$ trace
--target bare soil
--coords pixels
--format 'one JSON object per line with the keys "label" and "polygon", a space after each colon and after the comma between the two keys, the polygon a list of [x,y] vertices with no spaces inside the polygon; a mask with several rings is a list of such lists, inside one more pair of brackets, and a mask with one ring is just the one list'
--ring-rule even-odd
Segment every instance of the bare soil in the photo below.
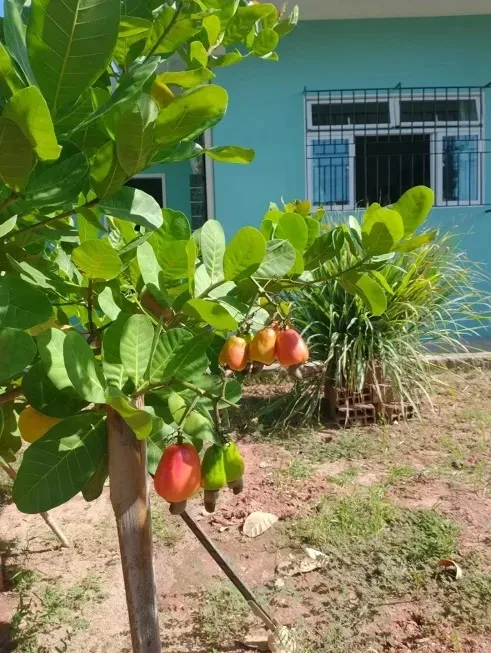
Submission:
{"label": "bare soil", "polygon": [[[291,433],[263,432],[252,418],[246,433],[237,433],[247,466],[246,491],[239,497],[224,491],[215,515],[206,515],[198,497],[189,510],[280,622],[296,628],[301,650],[307,653],[483,653],[491,651],[491,496],[488,491],[491,481],[491,375],[489,371],[446,372],[438,377],[432,405],[422,407],[422,419],[406,423],[345,430],[297,430]],[[1,507],[0,540],[5,586],[0,595],[0,651],[28,653],[131,653],[115,526],[107,487],[99,501],[88,504],[79,496],[52,512],[74,546],[62,550],[40,517],[20,514],[9,500]],[[238,652],[245,650],[241,642],[263,631],[261,625],[179,518],[170,517],[161,501],[153,495],[155,559],[163,648],[170,653]],[[254,540],[240,532],[246,516],[257,510],[274,513],[280,520],[274,527]],[[331,562],[323,568],[289,576],[289,572],[305,558],[304,545],[323,551]],[[438,574],[437,558],[450,557],[463,569],[461,580]],[[406,529],[412,546],[402,550],[396,537]]]}

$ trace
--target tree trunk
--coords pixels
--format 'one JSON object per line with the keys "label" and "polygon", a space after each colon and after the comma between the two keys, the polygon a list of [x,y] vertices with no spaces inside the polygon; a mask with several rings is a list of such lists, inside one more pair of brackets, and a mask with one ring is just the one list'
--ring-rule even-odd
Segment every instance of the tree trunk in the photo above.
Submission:
{"label": "tree trunk", "polygon": [[[153,563],[151,517],[146,464],[146,441],[137,441],[134,434],[118,414],[108,407],[109,476],[111,500],[116,519],[133,650],[133,653],[162,653],[161,649],[156,590]],[[136,401],[143,407],[143,396]]]}

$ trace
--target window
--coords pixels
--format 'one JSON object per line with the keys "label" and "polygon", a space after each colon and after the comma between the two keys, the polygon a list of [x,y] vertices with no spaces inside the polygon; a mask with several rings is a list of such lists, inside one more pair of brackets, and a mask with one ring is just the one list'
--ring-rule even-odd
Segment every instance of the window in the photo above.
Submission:
{"label": "window", "polygon": [[129,180],[125,185],[141,190],[154,198],[162,209],[166,205],[165,190],[165,178],[163,174],[141,174],[143,175],[138,175]]}
{"label": "window", "polygon": [[432,187],[435,192],[437,205],[444,206],[482,204],[484,200],[482,187],[483,145],[482,93],[480,88],[453,89],[395,89],[391,90],[307,92],[306,117],[306,146],[308,195],[314,205],[330,208],[349,209],[365,206],[376,201],[386,205],[395,201],[409,188],[422,184]]}

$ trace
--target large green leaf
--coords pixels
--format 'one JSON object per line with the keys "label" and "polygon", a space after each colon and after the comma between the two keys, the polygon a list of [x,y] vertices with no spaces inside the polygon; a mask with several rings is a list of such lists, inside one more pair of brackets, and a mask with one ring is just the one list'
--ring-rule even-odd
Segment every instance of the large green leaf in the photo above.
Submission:
{"label": "large green leaf", "polygon": [[120,14],[120,0],[36,0],[31,6],[27,34],[27,43],[30,61],[40,87],[50,107],[54,110],[78,98],[83,91],[94,83],[107,68],[117,39]]}
{"label": "large green leaf", "polygon": [[3,23],[5,40],[8,50],[11,55],[17,62],[30,84],[36,85],[36,80],[33,73],[27,52],[26,39],[26,28],[22,20],[21,13],[26,0],[4,0],[4,10],[5,18]]}
{"label": "large green leaf", "polygon": [[216,146],[216,147],[205,149],[203,152],[212,159],[219,162],[235,164],[249,164],[255,159],[255,151],[251,149],[247,149],[239,146]]}
{"label": "large green leaf", "polygon": [[167,251],[171,241],[187,241],[191,236],[191,230],[189,222],[186,216],[181,212],[166,208],[162,210],[163,221],[162,226],[151,235],[148,241],[154,250],[158,261],[160,261],[167,258]]}
{"label": "large green leaf", "polygon": [[122,114],[117,124],[115,133],[117,156],[122,167],[130,177],[141,171],[149,161],[153,146],[153,126],[159,112],[158,106],[148,94],[142,94],[137,103],[132,107]]}
{"label": "large green leaf", "polygon": [[15,68],[12,60],[4,45],[0,41],[0,92],[3,97],[8,97],[23,88],[22,82]]}
{"label": "large green leaf", "polygon": [[56,425],[26,450],[13,487],[13,498],[18,509],[22,512],[33,514],[50,510],[66,502],[82,490],[85,485],[101,464],[107,450],[107,440],[104,414],[88,412],[65,419]]}
{"label": "large green leaf", "polygon": [[402,196],[391,208],[401,215],[404,227],[404,235],[407,236],[415,232],[418,227],[426,220],[434,204],[434,191],[425,186],[417,186],[405,192]]}
{"label": "large green leaf", "polygon": [[358,295],[363,301],[369,311],[375,316],[383,314],[387,306],[387,301],[385,293],[382,287],[366,273],[361,273],[353,271],[344,274],[339,281],[343,288],[350,293]]}
{"label": "large green leaf", "polygon": [[33,85],[18,92],[10,98],[3,112],[3,117],[15,122],[21,129],[25,136],[29,141],[37,156],[42,161],[55,161],[61,153],[61,148],[58,144],[51,116],[46,102],[38,88]]}
{"label": "large green leaf", "polygon": [[315,240],[319,237],[320,233],[320,225],[319,221],[315,219],[308,216],[303,216],[303,218],[307,227],[308,237],[306,247],[310,247]]}
{"label": "large green leaf", "polygon": [[254,274],[263,260],[266,252],[266,242],[261,232],[252,227],[244,227],[235,234],[225,251],[224,258],[224,276],[226,280],[233,281],[239,281],[248,277]]}
{"label": "large green leaf", "polygon": [[185,419],[182,427],[184,433],[194,439],[195,438],[199,440],[213,442],[216,440],[215,428],[214,427],[213,422],[202,414],[196,411],[192,411]]}
{"label": "large green leaf", "polygon": [[402,241],[395,247],[394,251],[404,253],[413,251],[413,250],[417,249],[423,245],[433,242],[438,234],[438,230],[432,230],[413,237],[407,240]]}
{"label": "large green leaf", "polygon": [[305,221],[303,217],[295,213],[285,213],[280,218],[276,228],[275,237],[281,239],[288,240],[298,252],[303,252],[308,242],[308,229]]}
{"label": "large green leaf", "polygon": [[22,388],[27,401],[33,408],[46,415],[58,418],[65,418],[77,413],[88,404],[80,398],[71,387],[66,387],[60,390],[55,386],[46,373],[44,365],[42,361],[37,361],[23,377]]}
{"label": "large green leaf", "polygon": [[80,152],[61,160],[55,164],[50,166],[29,183],[23,194],[23,198],[27,207],[52,207],[68,203],[72,203],[79,193],[83,191],[88,181],[89,163],[85,155]]}
{"label": "large green leaf", "polygon": [[66,335],[62,330],[51,328],[43,332],[36,338],[37,342],[38,350],[44,369],[49,379],[56,389],[62,392],[68,388],[73,388],[69,377],[66,370],[63,349],[64,351],[64,343]]}
{"label": "large green leaf", "polygon": [[192,337],[190,340],[180,344],[174,351],[173,355],[166,366],[164,374],[165,378],[174,378],[177,380],[186,382],[192,380],[195,376],[200,375],[208,368],[209,363],[206,352],[213,339],[213,332],[204,331]]}
{"label": "large green leaf", "polygon": [[108,456],[106,453],[103,457],[99,465],[96,470],[82,489],[82,494],[86,502],[96,501],[102,494],[106,480],[107,480],[109,472],[108,467]]}
{"label": "large green leaf", "polygon": [[36,354],[36,347],[34,341],[31,336],[24,332],[13,328],[0,328],[0,383],[3,383],[20,374],[31,362]]}
{"label": "large green leaf", "polygon": [[77,132],[85,129],[102,117],[109,113],[118,112],[120,108],[135,101],[140,95],[143,89],[155,73],[159,64],[159,58],[152,58],[141,64],[137,64],[127,73],[121,77],[117,87],[108,100],[100,106],[88,118],[77,125],[73,128],[71,133]]}
{"label": "large green leaf", "polygon": [[130,317],[124,326],[120,343],[120,352],[121,360],[127,373],[137,389],[140,388],[144,381],[145,373],[147,369],[152,348],[152,344],[154,333],[154,329],[149,319],[144,315],[137,314]]}
{"label": "large green leaf", "polygon": [[28,140],[18,125],[4,117],[0,117],[0,180],[11,189],[17,192],[21,191],[27,183],[35,162],[33,150]]}
{"label": "large green leaf", "polygon": [[202,321],[220,331],[233,331],[237,329],[238,325],[237,321],[232,316],[223,306],[213,301],[198,298],[192,299],[186,302],[183,307],[183,312],[198,321]]}
{"label": "large green leaf", "polygon": [[116,289],[108,285],[99,293],[97,298],[98,302],[100,308],[107,317],[112,321],[116,320],[121,312],[121,307],[117,304],[118,294],[115,300]]}
{"label": "large green leaf", "polygon": [[103,338],[103,354],[102,359],[103,371],[108,384],[117,388],[121,389],[129,378],[122,362],[120,351],[120,344],[124,328],[130,316],[125,314],[120,314],[116,320],[105,330]]}
{"label": "large green leaf", "polygon": [[374,203],[364,212],[362,227],[362,237],[363,245],[369,254],[375,255],[389,253],[404,236],[404,226],[402,218],[397,211],[386,208],[382,208],[379,204]]}
{"label": "large green leaf", "polygon": [[109,243],[102,240],[93,239],[88,240],[83,243],[73,251],[72,258],[73,262],[83,274],[90,279],[109,280],[118,277],[122,269],[122,263],[117,253]]}
{"label": "large green leaf", "polygon": [[174,432],[173,428],[158,417],[153,417],[152,430],[147,439],[147,460],[148,472],[151,474],[155,474],[157,468],[165,448],[170,444],[170,440]]}
{"label": "large green leaf", "polygon": [[0,278],[0,327],[10,327],[25,330],[48,321],[52,314],[52,307],[46,295],[41,291],[27,282],[12,276],[4,276]]}
{"label": "large green leaf", "polygon": [[259,20],[265,19],[272,13],[276,14],[277,11],[274,5],[270,3],[265,3],[239,7],[228,24],[225,34],[223,45],[227,45],[241,41],[249,34]]}
{"label": "large green leaf", "polygon": [[211,282],[213,284],[223,279],[223,262],[226,245],[224,232],[220,223],[216,220],[207,220],[204,224],[201,230],[201,252],[206,271],[207,271]]}
{"label": "large green leaf", "polygon": [[109,141],[96,151],[90,162],[90,169],[91,185],[97,196],[101,199],[114,195],[123,185],[126,181],[128,177],[118,158],[116,143]]}
{"label": "large green leaf", "polygon": [[162,109],[155,124],[155,141],[157,145],[167,146],[183,141],[191,141],[218,122],[226,112],[228,101],[228,96],[224,88],[214,85],[205,85],[186,92],[178,96],[166,107]]}
{"label": "large green leaf", "polygon": [[[141,52],[152,27],[151,21],[145,18],[136,16],[123,15],[120,22],[116,46],[113,53],[113,57],[118,64],[125,66],[129,54],[134,52],[135,48],[138,48],[138,54]],[[152,16],[150,12],[149,18]]]}
{"label": "large green leaf", "polygon": [[158,229],[162,224],[162,213],[158,204],[154,198],[141,190],[129,187],[122,187],[115,195],[100,202],[99,207],[109,216],[134,223],[144,227],[150,230]]}
{"label": "large green leaf", "polygon": [[255,36],[253,44],[253,51],[256,56],[262,57],[275,50],[279,41],[279,37],[277,33],[274,29],[268,28],[262,30]]}
{"label": "large green leaf", "polygon": [[180,347],[192,339],[192,334],[184,329],[176,328],[167,331],[160,337],[152,359],[150,362],[150,384],[162,383],[165,378],[165,370],[168,363],[173,356],[175,351]]}
{"label": "large green leaf", "polygon": [[158,262],[162,270],[162,277],[164,281],[170,281],[187,278],[189,273],[188,256],[187,245],[189,241],[169,241],[160,243],[158,251],[156,254]]}
{"label": "large green leaf", "polygon": [[22,446],[22,441],[17,426],[17,419],[14,407],[14,401],[0,407],[0,462],[13,463],[16,459],[16,455]]}
{"label": "large green leaf", "polygon": [[106,391],[106,400],[108,405],[112,408],[120,415],[135,434],[138,439],[142,440],[146,438],[150,435],[153,426],[151,414],[132,405],[126,395],[117,388],[113,387],[108,387]]}
{"label": "large green leaf", "polygon": [[310,246],[304,254],[305,270],[313,270],[319,267],[323,263],[330,260],[336,256],[337,251],[333,236],[333,232],[328,232],[320,235]]}
{"label": "large green leaf", "polygon": [[290,242],[286,240],[278,240],[277,239],[266,242],[266,252],[264,258],[256,272],[254,273],[254,277],[267,279],[272,278],[280,278],[286,276],[290,271],[295,263],[296,257],[296,253],[294,248]]}
{"label": "large green leaf", "polygon": [[80,397],[86,401],[97,404],[105,404],[105,382],[101,368],[101,364],[97,361],[91,348],[83,336],[79,333],[75,331],[70,331],[65,338],[63,348],[63,353],[66,370],[69,378],[73,387]]}
{"label": "large green leaf", "polygon": [[160,163],[166,163],[177,162],[191,159],[201,155],[203,153],[203,149],[197,142],[185,142],[184,141],[165,147],[160,148],[156,154],[154,155],[151,163],[155,164]]}
{"label": "large green leaf", "polygon": [[137,259],[144,284],[151,289],[154,288],[160,289],[161,269],[156,258],[154,250],[148,242],[143,242],[137,249]]}

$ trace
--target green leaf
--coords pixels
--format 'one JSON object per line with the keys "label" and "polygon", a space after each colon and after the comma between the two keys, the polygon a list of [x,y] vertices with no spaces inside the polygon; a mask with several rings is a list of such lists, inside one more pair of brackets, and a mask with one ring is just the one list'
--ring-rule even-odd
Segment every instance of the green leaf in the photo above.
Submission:
{"label": "green leaf", "polygon": [[52,308],[49,300],[43,292],[25,281],[11,276],[0,277],[0,327],[10,327],[23,330],[28,329],[48,321],[52,314]]}
{"label": "green leaf", "polygon": [[223,45],[227,45],[236,42],[242,41],[251,31],[259,20],[265,19],[271,13],[276,13],[276,9],[274,5],[269,2],[264,4],[256,4],[238,8],[226,28]]}
{"label": "green leaf", "polygon": [[121,416],[134,433],[138,440],[142,440],[147,438],[150,434],[152,430],[152,415],[144,410],[138,409],[132,405],[126,396],[118,389],[114,387],[108,387],[106,391],[106,402],[112,408]]}
{"label": "green leaf", "polygon": [[188,56],[190,64],[189,65],[193,68],[202,67],[206,67],[208,64],[208,53],[202,42],[198,40],[189,43],[189,51]]}
{"label": "green leaf", "polygon": [[175,430],[169,425],[164,423],[162,419],[158,417],[154,417],[153,420],[152,430],[147,439],[147,462],[148,472],[153,475],[156,471],[164,450],[170,444],[170,440]]}
{"label": "green leaf", "polygon": [[12,216],[12,217],[8,219],[1,224],[0,225],[0,238],[2,238],[9,233],[15,228],[17,221],[17,216]]}
{"label": "green leaf", "polygon": [[173,419],[176,424],[180,424],[181,421],[187,409],[187,405],[185,399],[175,391],[171,390],[168,397],[168,403],[170,412]]}
{"label": "green leaf", "polygon": [[0,383],[3,383],[16,376],[22,373],[25,368],[30,364],[36,354],[36,347],[34,341],[31,336],[24,332],[13,328],[0,328]]}
{"label": "green leaf", "polygon": [[152,58],[141,64],[136,65],[127,73],[120,78],[118,85],[107,101],[101,105],[85,120],[76,125],[69,135],[84,130],[109,112],[118,112],[120,108],[137,100],[141,93],[155,73],[159,64],[159,59]]}
{"label": "green leaf", "polygon": [[395,252],[401,253],[405,253],[410,252],[417,249],[423,245],[433,242],[438,234],[438,230],[432,230],[419,235],[404,241],[400,242],[394,249]]}
{"label": "green leaf", "polygon": [[161,226],[163,221],[161,209],[155,199],[141,190],[128,187],[122,187],[117,193],[110,198],[106,198],[98,205],[107,215],[134,223],[153,231]]}
{"label": "green leaf", "polygon": [[196,298],[188,301],[184,304],[182,311],[187,315],[198,321],[202,321],[221,331],[233,331],[237,329],[238,323],[226,309],[221,305],[209,300]]}
{"label": "green leaf", "polygon": [[253,51],[255,55],[261,57],[266,55],[275,50],[279,42],[279,37],[277,33],[274,29],[269,28],[261,30],[255,37],[253,44]]}
{"label": "green leaf", "polygon": [[186,89],[188,89],[204,83],[215,77],[213,73],[205,67],[201,67],[193,70],[187,70],[175,72],[172,71],[160,73],[157,77],[159,81],[167,85],[176,85]]}
{"label": "green leaf", "polygon": [[157,261],[154,250],[148,242],[143,242],[137,249],[137,260],[144,283],[151,291],[155,291],[155,288],[160,293],[160,284],[162,271]]}
{"label": "green leaf", "polygon": [[87,412],[64,420],[53,427],[40,439],[27,448],[24,454],[13,489],[13,499],[18,509],[23,513],[32,514],[50,510],[66,502],[80,492],[101,464],[107,450],[107,441],[104,414]]}
{"label": "green leaf", "polygon": [[311,246],[314,241],[319,237],[320,233],[320,223],[316,220],[305,215],[303,218],[307,227],[308,235],[306,246],[307,248]]}
{"label": "green leaf", "polygon": [[73,251],[72,258],[73,262],[83,274],[90,279],[109,280],[113,279],[119,276],[122,270],[122,263],[117,253],[108,242],[94,239],[88,240],[83,243]]}
{"label": "green leaf", "polygon": [[80,242],[82,243],[88,240],[97,239],[100,233],[105,230],[98,220],[97,212],[95,210],[86,208],[79,208],[77,211],[77,224]]}
{"label": "green leaf", "polygon": [[144,54],[151,54],[168,55],[174,53],[178,48],[186,43],[198,30],[200,26],[200,22],[185,15],[180,16],[176,14],[176,9],[169,6],[165,6],[154,22],[152,30],[145,47]]}
{"label": "green leaf", "polygon": [[2,43],[0,43],[0,93],[2,96],[7,98],[23,88],[23,84],[15,68],[12,60],[8,52]]}
{"label": "green leaf", "polygon": [[295,5],[292,12],[287,19],[279,22],[274,28],[280,37],[283,37],[290,33],[296,26],[298,24],[299,16],[299,6]]}
{"label": "green leaf", "polygon": [[102,360],[103,371],[108,385],[121,389],[128,379],[128,375],[123,365],[120,352],[120,345],[123,332],[126,324],[130,316],[125,314],[120,314],[116,320],[105,330],[103,339]]}
{"label": "green leaf", "polygon": [[285,276],[291,271],[296,259],[296,253],[294,248],[289,241],[276,239],[266,242],[266,252],[263,261],[253,276],[259,279],[280,278]]}
{"label": "green leaf", "polygon": [[[140,54],[152,27],[151,21],[142,17],[125,15],[121,17],[116,46],[113,53],[113,57],[118,64],[125,66],[130,53],[133,52],[135,45],[139,42],[138,54]],[[148,17],[151,18],[151,12]]]}
{"label": "green leaf", "polygon": [[98,303],[100,308],[107,317],[112,321],[116,320],[121,312],[121,309],[116,302],[114,298],[113,289],[111,286],[106,286],[98,295]]}
{"label": "green leaf", "polygon": [[37,87],[31,86],[19,91],[10,98],[3,112],[3,117],[17,124],[21,129],[24,135],[29,141],[39,160],[44,161],[55,161],[60,156],[61,148],[58,144],[49,110],[45,100]]}
{"label": "green leaf", "polygon": [[36,85],[36,80],[33,72],[31,66],[27,52],[26,39],[26,28],[22,20],[21,14],[24,4],[24,0],[4,0],[4,11],[5,17],[3,26],[6,45],[11,56],[15,59],[28,80],[30,84]]}
{"label": "green leaf", "polygon": [[233,281],[238,281],[249,277],[254,274],[263,260],[266,252],[266,242],[261,232],[252,227],[244,227],[235,234],[225,251],[224,258],[224,276],[226,280]]}
{"label": "green leaf", "polygon": [[159,112],[158,106],[148,94],[142,94],[136,105],[122,114],[117,124],[115,133],[117,154],[120,164],[130,178],[144,169],[150,158],[153,147],[153,132],[154,124]]}
{"label": "green leaf", "polygon": [[189,222],[186,216],[181,212],[170,209],[162,209],[163,222],[161,227],[151,235],[148,241],[152,246],[159,261],[166,255],[165,252],[169,245],[169,241],[187,241],[191,236],[191,230]]}
{"label": "green leaf", "polygon": [[[194,377],[203,373],[208,367],[209,363],[206,352],[213,338],[213,334],[208,331],[203,331],[197,335],[185,340],[180,340],[179,344],[175,347],[162,373],[162,382],[173,377],[179,381],[191,381]],[[161,338],[164,340],[169,332]]]}
{"label": "green leaf", "polygon": [[14,409],[14,401],[0,407],[0,462],[4,461],[8,463],[13,463],[16,459],[16,453],[22,448],[22,441],[19,434],[17,426],[17,418]]}
{"label": "green leaf", "polygon": [[214,442],[216,438],[214,425],[211,420],[200,413],[196,411],[192,411],[186,418],[182,426],[183,432],[190,437],[205,441]]}
{"label": "green leaf", "polygon": [[82,335],[76,331],[70,331],[65,337],[63,345],[63,353],[66,371],[73,387],[81,398],[90,403],[101,404],[105,404],[105,382],[100,363],[95,358],[93,351]]}
{"label": "green leaf", "polygon": [[62,392],[69,388],[73,388],[71,381],[66,370],[64,358],[64,343],[66,335],[62,330],[51,328],[43,332],[36,338],[37,342],[38,350],[45,372],[49,379],[56,389]]}
{"label": "green leaf", "polygon": [[203,150],[204,154],[205,154],[215,161],[233,164],[249,164],[255,159],[255,151],[251,149],[248,149],[237,146],[218,146],[216,147],[210,148]]}
{"label": "green leaf", "polygon": [[120,14],[120,0],[37,0],[31,6],[29,21],[27,29],[27,44],[30,61],[40,87],[51,108],[55,110],[78,98],[83,91],[94,83],[107,68],[117,39]]}
{"label": "green leaf", "polygon": [[61,160],[55,164],[50,166],[29,183],[23,194],[23,199],[29,208],[46,206],[53,207],[68,203],[72,204],[74,200],[84,189],[88,181],[89,165],[88,158],[80,152]]}
{"label": "green leaf", "polygon": [[194,296],[195,290],[195,276],[196,264],[198,253],[196,242],[192,237],[187,241],[186,248],[187,255],[188,261],[188,271],[187,275],[188,279],[188,284],[189,292],[190,296]]}
{"label": "green leaf", "polygon": [[309,233],[305,219],[301,216],[295,213],[285,213],[280,218],[277,225],[275,233],[275,238],[287,240],[292,244],[294,248],[300,252],[303,252],[308,242]]}
{"label": "green leaf", "polygon": [[178,96],[166,107],[162,109],[155,124],[155,141],[157,145],[168,146],[183,141],[189,141],[193,140],[215,124],[223,117],[226,111],[228,102],[228,96],[224,88],[214,85],[206,85],[186,92]]}
{"label": "green leaf", "polygon": [[185,330],[180,328],[175,328],[165,332],[159,340],[152,359],[150,362],[150,383],[155,384],[162,383],[165,378],[165,370],[167,365],[176,352],[185,347],[185,343],[192,339],[192,334]]}
{"label": "green leaf", "polygon": [[369,254],[383,254],[392,251],[395,246],[404,236],[404,226],[403,221],[399,213],[391,209],[383,208],[378,204],[374,203],[364,212],[362,227],[362,238],[363,246]]}
{"label": "green leaf", "polygon": [[191,159],[201,155],[203,152],[203,148],[195,142],[184,142],[184,141],[170,146],[161,148],[153,157],[152,164],[177,162]]}
{"label": "green leaf", "polygon": [[127,174],[121,165],[117,152],[117,145],[111,141],[108,141],[99,149],[91,159],[90,164],[90,174],[92,187],[99,198],[101,199],[112,196],[121,188],[128,178]]}
{"label": "green leaf", "polygon": [[23,377],[22,388],[27,401],[31,406],[43,414],[57,418],[65,418],[74,415],[83,409],[87,403],[81,399],[70,386],[59,390],[50,379],[46,372],[42,361],[37,361]]}
{"label": "green leaf", "polygon": [[187,278],[189,273],[188,256],[187,245],[189,241],[169,241],[165,243],[161,242],[158,250],[157,257],[158,262],[162,270],[162,277],[164,281],[170,281]]}
{"label": "green leaf", "polygon": [[371,270],[371,276],[375,278],[375,279],[383,288],[388,294],[393,295],[394,291],[388,282],[384,274],[377,270]]}
{"label": "green leaf", "polygon": [[305,269],[308,270],[315,270],[323,263],[330,260],[336,256],[336,248],[333,239],[332,231],[323,234],[317,238],[307,250],[304,255]]}
{"label": "green leaf", "polygon": [[146,316],[137,314],[130,317],[124,326],[120,343],[120,352],[121,360],[127,373],[137,389],[141,388],[149,362],[154,332],[152,324]]}
{"label": "green leaf", "polygon": [[403,195],[391,208],[402,216],[405,236],[411,235],[427,218],[434,204],[435,199],[433,190],[425,186],[417,186],[406,191]]}
{"label": "green leaf", "polygon": [[238,51],[231,52],[218,56],[210,58],[208,63],[209,67],[225,67],[233,65],[242,61],[245,57]]}
{"label": "green leaf", "polygon": [[86,502],[91,502],[97,500],[102,494],[106,480],[107,480],[109,472],[108,467],[108,455],[105,454],[96,470],[82,489],[82,494]]}
{"label": "green leaf", "polygon": [[339,282],[346,291],[359,296],[362,300],[370,312],[375,316],[383,314],[387,306],[387,300],[383,288],[373,279],[367,274],[353,271],[344,274],[340,279]]}
{"label": "green leaf", "polygon": [[201,252],[205,268],[210,278],[210,282],[213,284],[223,279],[223,262],[226,245],[224,232],[220,223],[216,220],[207,220],[204,224],[201,230]]}
{"label": "green leaf", "polygon": [[28,181],[35,162],[32,148],[29,142],[18,125],[4,117],[0,117],[0,180],[11,189],[17,192],[22,191]]}

